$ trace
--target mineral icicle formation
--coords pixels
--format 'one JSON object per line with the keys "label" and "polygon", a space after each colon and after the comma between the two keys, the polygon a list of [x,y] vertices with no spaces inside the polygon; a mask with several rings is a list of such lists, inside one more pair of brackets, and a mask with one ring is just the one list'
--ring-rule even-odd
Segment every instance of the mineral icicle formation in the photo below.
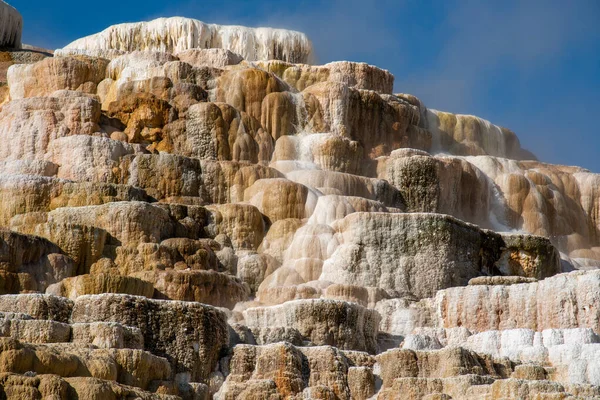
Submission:
{"label": "mineral icicle formation", "polygon": [[1,53],[0,105],[0,397],[11,399],[336,399],[600,399],[600,176],[580,168],[544,164],[523,148],[514,132],[476,117],[430,110],[414,95],[393,93],[393,75],[368,64],[344,62],[312,66],[312,45],[302,33],[279,30],[216,26],[181,17],[114,26],[51,53],[19,53],[20,16],[0,1],[1,39],[6,51]]}
{"label": "mineral icicle formation", "polygon": [[239,55],[249,61],[268,60],[275,59],[295,63],[308,63],[313,59],[312,45],[304,33],[280,29],[264,28],[250,28],[239,26],[226,26],[206,23],[192,19],[176,17],[157,19],[149,22],[129,23],[112,26],[101,32],[75,41],[64,48],[61,53],[97,54],[115,51],[124,52],[141,51],[164,52],[176,54],[194,49],[225,49]]}

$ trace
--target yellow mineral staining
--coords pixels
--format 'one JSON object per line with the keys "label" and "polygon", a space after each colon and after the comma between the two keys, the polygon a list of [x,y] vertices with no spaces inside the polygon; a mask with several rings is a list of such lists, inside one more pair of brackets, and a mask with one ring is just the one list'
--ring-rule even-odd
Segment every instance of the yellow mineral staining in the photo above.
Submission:
{"label": "yellow mineral staining", "polygon": [[[368,64],[345,61],[313,66],[312,46],[303,33],[275,29],[212,25],[182,17],[113,26],[51,53],[10,48],[0,52],[0,358],[0,390],[10,398],[85,399],[137,398],[144,399],[434,399],[600,398],[599,354],[600,176],[580,168],[545,164],[522,148],[515,133],[477,117],[430,110],[414,95],[393,92],[394,78],[390,72]],[[0,47],[20,46],[20,15],[0,0]]]}

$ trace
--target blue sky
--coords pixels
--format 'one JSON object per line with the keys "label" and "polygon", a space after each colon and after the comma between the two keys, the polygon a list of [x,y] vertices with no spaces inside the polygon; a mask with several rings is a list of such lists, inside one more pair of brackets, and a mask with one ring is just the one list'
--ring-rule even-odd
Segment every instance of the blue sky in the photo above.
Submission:
{"label": "blue sky", "polygon": [[25,25],[23,39],[25,43],[51,48],[61,47],[74,39],[97,32],[112,24],[145,20],[163,16],[187,16],[208,22],[254,26],[269,26],[299,30],[308,34],[315,46],[319,63],[340,60],[364,61],[389,70],[396,76],[395,91],[416,94],[429,107],[452,112],[477,115],[515,131],[524,146],[544,161],[570,165],[578,165],[600,173],[600,123],[595,121],[595,115],[600,114],[600,0],[528,0],[480,1],[460,0],[440,1],[418,0],[350,0],[240,1],[191,0],[187,1],[129,0],[95,2],[31,0],[8,0],[23,14]]}

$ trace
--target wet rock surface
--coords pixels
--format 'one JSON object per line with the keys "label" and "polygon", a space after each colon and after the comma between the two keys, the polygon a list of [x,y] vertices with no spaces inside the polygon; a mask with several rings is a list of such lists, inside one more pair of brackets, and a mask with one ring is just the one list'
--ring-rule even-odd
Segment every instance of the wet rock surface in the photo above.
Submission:
{"label": "wet rock surface", "polygon": [[545,164],[522,148],[515,133],[477,117],[430,110],[416,96],[393,92],[394,75],[373,65],[345,61],[314,66],[311,42],[301,33],[276,29],[220,26],[180,17],[114,26],[52,52],[20,47],[21,18],[17,11],[0,0],[0,126],[0,399],[195,399],[539,399],[600,398],[600,189],[600,176],[580,168]]}

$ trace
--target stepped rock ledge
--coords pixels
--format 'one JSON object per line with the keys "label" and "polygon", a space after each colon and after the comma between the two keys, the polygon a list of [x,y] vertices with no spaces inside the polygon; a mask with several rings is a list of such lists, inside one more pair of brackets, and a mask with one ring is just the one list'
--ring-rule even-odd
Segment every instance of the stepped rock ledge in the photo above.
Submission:
{"label": "stepped rock ledge", "polygon": [[600,176],[582,168],[546,164],[522,147],[515,132],[477,117],[432,110],[412,94],[395,93],[392,73],[368,64],[343,61],[316,66],[312,44],[304,34],[287,30],[216,25],[179,17],[112,26],[53,52],[21,46],[22,18],[15,9],[0,0],[0,399],[146,399],[150,400],[317,399],[347,400],[386,399],[600,399]]}

